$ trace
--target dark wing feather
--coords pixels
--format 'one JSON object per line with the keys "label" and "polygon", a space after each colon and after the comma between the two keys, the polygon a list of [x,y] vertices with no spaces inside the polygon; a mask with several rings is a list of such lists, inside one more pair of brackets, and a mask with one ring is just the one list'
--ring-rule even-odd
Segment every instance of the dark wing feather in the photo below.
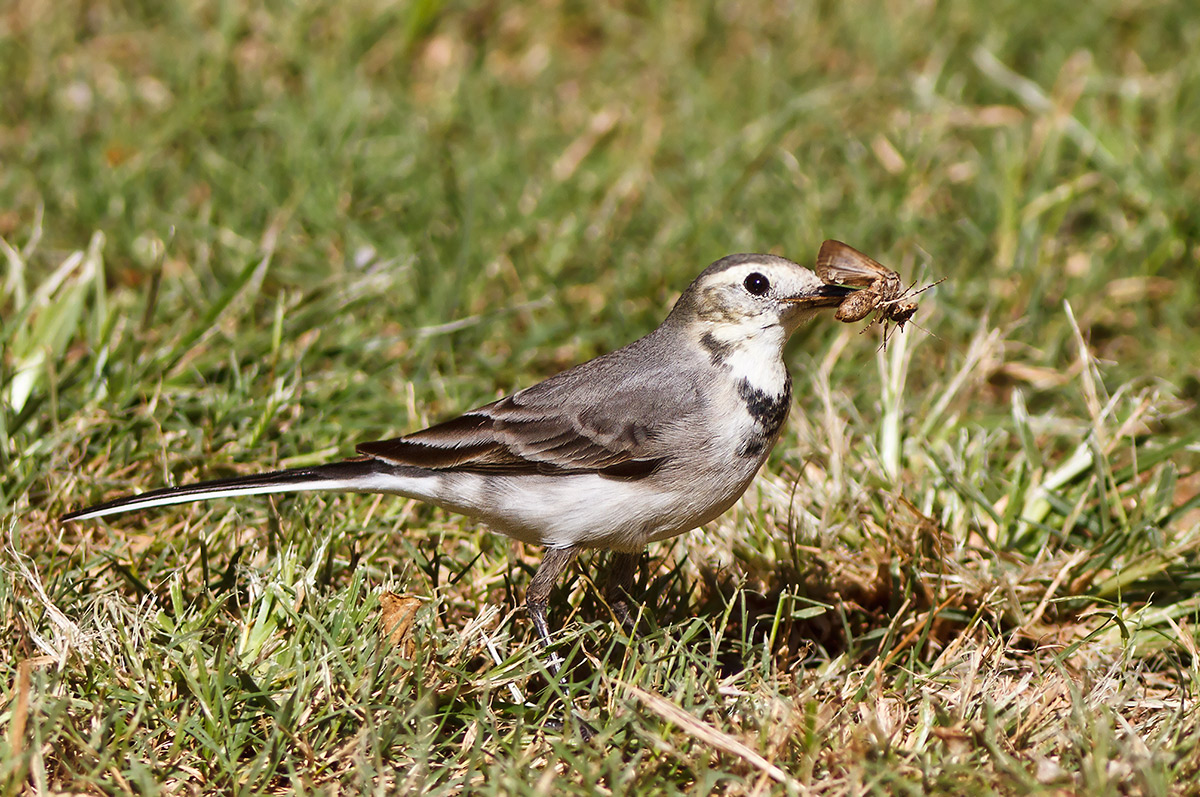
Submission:
{"label": "dark wing feather", "polygon": [[600,473],[619,478],[640,478],[655,471],[670,459],[672,452],[663,432],[682,423],[701,408],[702,394],[696,384],[680,382],[678,369],[670,379],[666,368],[652,368],[654,357],[646,357],[647,338],[628,347],[584,364],[520,392],[440,424],[403,437],[358,445],[359,453],[401,464],[433,469],[507,473]]}

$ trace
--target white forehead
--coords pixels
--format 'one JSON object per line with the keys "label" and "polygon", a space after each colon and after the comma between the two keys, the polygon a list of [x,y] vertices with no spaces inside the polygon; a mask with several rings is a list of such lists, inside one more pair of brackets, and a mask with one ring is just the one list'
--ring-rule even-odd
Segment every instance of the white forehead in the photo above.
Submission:
{"label": "white forehead", "polygon": [[785,258],[768,254],[743,253],[729,255],[718,260],[709,266],[705,271],[705,275],[713,275],[728,271],[736,271],[747,274],[755,270],[780,269],[784,270],[798,268],[797,264]]}
{"label": "white forehead", "polygon": [[698,281],[702,284],[708,285],[741,283],[746,277],[753,273],[761,273],[773,283],[782,283],[791,286],[805,286],[811,283],[820,283],[819,278],[809,270],[785,258],[767,254],[734,254],[720,259],[707,268]]}

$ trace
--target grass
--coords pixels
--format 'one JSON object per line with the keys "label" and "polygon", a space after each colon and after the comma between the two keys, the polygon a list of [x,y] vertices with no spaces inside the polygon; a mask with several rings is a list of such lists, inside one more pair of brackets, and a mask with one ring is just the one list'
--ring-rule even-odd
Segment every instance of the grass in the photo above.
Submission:
{"label": "grass", "polygon": [[[66,4],[24,0],[0,15],[0,240],[0,470],[0,788],[4,794],[397,791],[431,793],[1194,793],[1200,766],[1198,691],[1200,300],[1200,60],[1200,9],[1159,2],[900,4],[574,4],[312,3],[244,10],[235,4]],[[799,332],[789,354],[798,394],[784,439],[743,502],[709,527],[653,547],[642,571],[647,633],[632,643],[615,628],[597,589],[605,558],[585,555],[551,605],[571,676],[550,688],[519,605],[540,553],[418,503],[364,496],[295,497],[193,505],[64,528],[55,519],[67,509],[133,490],[344,456],[356,442],[415,430],[627,342],[652,328],[701,267],[730,251],[773,251],[809,262],[823,238],[841,238],[912,278],[947,279],[923,298],[917,324],[879,351],[877,334],[823,320]],[[593,744],[552,726],[567,699],[600,731]]]}

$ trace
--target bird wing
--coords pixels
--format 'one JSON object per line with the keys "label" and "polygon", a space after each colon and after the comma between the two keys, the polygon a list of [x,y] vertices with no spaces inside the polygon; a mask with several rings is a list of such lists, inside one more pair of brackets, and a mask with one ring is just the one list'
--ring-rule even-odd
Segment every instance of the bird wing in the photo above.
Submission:
{"label": "bird wing", "polygon": [[652,368],[616,352],[564,372],[532,387],[442,423],[404,437],[359,445],[358,453],[396,463],[433,469],[509,473],[596,473],[623,478],[641,478],[660,468],[674,453],[666,437],[670,429],[684,423],[701,408],[702,393],[696,384],[679,379],[678,369]]}

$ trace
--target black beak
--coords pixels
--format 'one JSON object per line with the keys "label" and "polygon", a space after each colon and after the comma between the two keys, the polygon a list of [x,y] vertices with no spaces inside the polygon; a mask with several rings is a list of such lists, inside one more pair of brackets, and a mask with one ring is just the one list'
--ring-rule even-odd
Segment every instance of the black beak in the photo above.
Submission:
{"label": "black beak", "polygon": [[835,307],[839,305],[845,297],[855,292],[856,289],[838,285],[823,284],[811,298],[811,305],[818,307]]}

